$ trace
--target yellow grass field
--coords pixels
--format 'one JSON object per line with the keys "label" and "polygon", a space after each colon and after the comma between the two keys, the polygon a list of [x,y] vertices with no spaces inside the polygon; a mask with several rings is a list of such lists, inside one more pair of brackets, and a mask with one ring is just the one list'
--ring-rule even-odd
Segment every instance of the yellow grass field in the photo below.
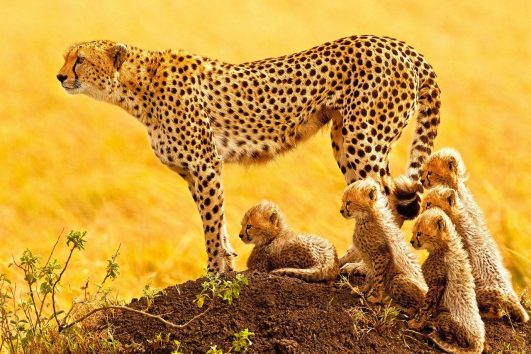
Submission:
{"label": "yellow grass field", "polygon": [[[64,282],[72,285],[61,292],[64,299],[77,295],[85,279],[100,280],[104,273],[105,261],[121,243],[121,273],[115,284],[121,297],[139,296],[145,283],[159,288],[201,276],[207,261],[199,215],[183,180],[158,162],[151,150],[143,127],[122,109],[81,96],[68,96],[54,77],[63,63],[62,53],[71,43],[93,39],[110,39],[150,49],[182,48],[191,52],[231,62],[241,62],[296,52],[332,40],[354,34],[390,35],[406,41],[425,55],[436,70],[443,93],[442,121],[435,147],[452,146],[461,151],[470,172],[469,184],[483,210],[519,289],[531,284],[531,133],[531,49],[530,2],[524,1],[176,1],[2,1],[0,76],[0,273],[13,271],[6,265],[27,247],[44,256],[62,230],[78,229],[90,232],[86,250],[73,259]],[[283,208],[291,225],[296,229],[325,236],[334,242],[340,254],[349,246],[353,225],[338,214],[344,183],[331,152],[327,130],[297,149],[267,165],[248,168],[227,164],[224,175],[228,229],[238,255],[237,268],[243,270],[250,247],[241,243],[237,236],[241,216],[249,206],[262,199],[272,199]],[[391,156],[393,174],[404,173],[412,129],[408,129]]]}

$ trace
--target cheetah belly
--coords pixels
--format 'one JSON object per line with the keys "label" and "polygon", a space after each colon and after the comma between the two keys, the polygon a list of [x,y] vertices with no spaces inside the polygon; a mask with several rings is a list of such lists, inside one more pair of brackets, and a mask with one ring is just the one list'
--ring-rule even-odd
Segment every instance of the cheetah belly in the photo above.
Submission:
{"label": "cheetah belly", "polygon": [[269,161],[278,155],[293,149],[298,143],[307,139],[312,136],[325,125],[327,124],[333,114],[340,114],[324,107],[314,112],[301,117],[297,117],[285,118],[283,122],[270,126],[263,124],[259,127],[258,122],[253,125],[249,124],[245,132],[235,132],[219,129],[215,129],[214,137],[217,151],[222,157],[225,162],[235,162],[247,164],[256,163],[261,163]]}

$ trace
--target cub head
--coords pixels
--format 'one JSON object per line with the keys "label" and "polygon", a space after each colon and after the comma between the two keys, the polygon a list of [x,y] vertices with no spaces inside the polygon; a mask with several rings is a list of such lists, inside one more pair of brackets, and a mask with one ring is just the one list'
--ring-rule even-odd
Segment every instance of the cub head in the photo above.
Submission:
{"label": "cub head", "polygon": [[281,213],[279,207],[273,203],[268,201],[263,201],[247,211],[244,216],[241,223],[242,228],[239,234],[240,239],[245,243],[249,244],[262,245],[269,243],[287,228],[287,225],[282,214]]}
{"label": "cub head", "polygon": [[342,199],[342,206],[340,212],[344,218],[349,219],[367,216],[375,208],[375,204],[384,197],[379,183],[371,177],[354,182],[348,186],[344,192]]}
{"label": "cub head", "polygon": [[425,211],[435,207],[439,208],[447,214],[450,215],[455,215],[457,210],[458,197],[456,191],[447,187],[443,186],[437,186],[426,190],[426,191],[422,199],[421,210]]}
{"label": "cub head", "polygon": [[126,46],[122,44],[109,41],[100,40],[102,41],[95,41],[79,43],[70,47],[65,51],[64,58],[65,62],[56,77],[68,94],[78,94],[82,93],[97,99],[103,99],[110,94],[118,78],[118,73],[128,54],[128,50]]}
{"label": "cub head", "polygon": [[430,188],[438,185],[442,185],[457,190],[459,181],[464,180],[466,171],[464,163],[459,152],[451,148],[445,148],[431,154],[424,164],[422,174],[421,180],[425,188]]}
{"label": "cub head", "polygon": [[416,249],[424,249],[430,251],[446,246],[448,244],[451,222],[447,215],[440,208],[432,208],[422,213],[416,220],[413,227],[411,242],[412,246]]}

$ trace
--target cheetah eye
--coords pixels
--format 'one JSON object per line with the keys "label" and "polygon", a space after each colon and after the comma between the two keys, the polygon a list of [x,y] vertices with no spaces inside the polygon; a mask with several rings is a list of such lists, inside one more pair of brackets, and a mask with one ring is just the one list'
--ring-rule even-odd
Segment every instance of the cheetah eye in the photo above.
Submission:
{"label": "cheetah eye", "polygon": [[81,56],[78,56],[76,60],[76,64],[81,64],[85,61],[85,57]]}
{"label": "cheetah eye", "polygon": [[346,207],[349,208],[351,204],[351,201],[346,201]]}
{"label": "cheetah eye", "polygon": [[432,172],[433,171],[427,171],[427,175],[428,177],[431,176]]}
{"label": "cheetah eye", "polygon": [[247,224],[246,226],[246,230],[250,230],[252,227],[252,225],[251,224]]}
{"label": "cheetah eye", "polygon": [[416,235],[417,238],[420,238],[421,237],[421,233],[419,232],[417,232]]}
{"label": "cheetah eye", "polygon": [[427,202],[426,205],[426,209],[427,209],[431,208],[432,204],[431,202]]}

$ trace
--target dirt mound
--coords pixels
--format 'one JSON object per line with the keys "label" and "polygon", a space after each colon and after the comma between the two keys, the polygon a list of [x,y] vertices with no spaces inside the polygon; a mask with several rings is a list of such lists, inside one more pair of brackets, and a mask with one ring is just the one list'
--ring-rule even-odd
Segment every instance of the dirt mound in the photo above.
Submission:
{"label": "dirt mound", "polygon": [[[176,349],[174,339],[182,343],[179,349],[183,352],[205,353],[214,345],[227,352],[231,347],[234,334],[246,328],[255,333],[249,351],[263,353],[390,353],[429,353],[438,352],[421,334],[407,330],[404,325],[406,318],[396,314],[392,308],[369,307],[359,298],[351,294],[351,289],[347,286],[306,283],[297,279],[266,274],[244,272],[250,283],[242,288],[240,298],[231,305],[218,300],[208,313],[190,323],[185,329],[170,328],[157,320],[126,311],[119,311],[109,322],[116,338],[132,352],[146,352],[169,353]],[[196,294],[201,293],[203,278],[165,289],[164,294],[157,297],[148,311],[153,314],[163,314],[162,318],[177,324],[184,323],[204,310],[195,305]],[[507,350],[518,350],[522,352],[531,352],[531,326],[486,321],[488,343],[491,352]],[[133,300],[129,306],[136,309],[145,309],[146,298]],[[359,284],[361,279],[352,279],[352,283]],[[235,274],[225,274],[225,278],[232,278]]]}

